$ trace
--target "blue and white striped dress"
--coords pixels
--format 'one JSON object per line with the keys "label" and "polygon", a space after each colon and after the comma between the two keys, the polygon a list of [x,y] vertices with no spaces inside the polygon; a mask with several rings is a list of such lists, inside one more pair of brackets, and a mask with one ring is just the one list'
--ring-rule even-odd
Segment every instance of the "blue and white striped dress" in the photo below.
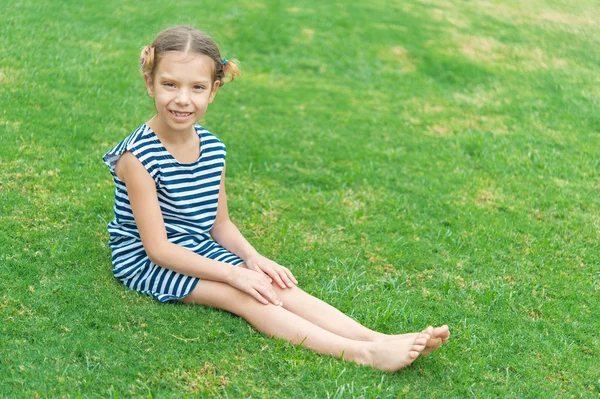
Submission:
{"label": "blue and white striped dress", "polygon": [[126,186],[116,175],[114,168],[119,158],[125,151],[129,151],[141,162],[155,182],[158,198],[164,221],[168,240],[208,258],[235,265],[242,263],[242,259],[224,249],[210,237],[209,232],[215,222],[221,177],[225,163],[226,151],[225,145],[217,138],[201,126],[195,124],[195,129],[200,139],[200,158],[192,164],[180,164],[166,149],[152,130],[144,124],[104,155],[103,159],[109,168],[114,179],[115,191],[114,220],[108,224],[109,242],[112,252],[113,275],[127,287],[151,295],[162,302],[181,299],[189,294],[199,282],[198,278],[184,275],[152,263],[145,252],[131,209]]}

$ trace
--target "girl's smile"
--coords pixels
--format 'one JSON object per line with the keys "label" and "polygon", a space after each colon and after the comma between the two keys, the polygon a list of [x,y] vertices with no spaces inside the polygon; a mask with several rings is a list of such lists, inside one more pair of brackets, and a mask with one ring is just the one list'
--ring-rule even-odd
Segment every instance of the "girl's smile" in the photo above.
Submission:
{"label": "girl's smile", "polygon": [[170,111],[170,112],[175,118],[176,119],[183,122],[184,121],[185,121],[193,114],[190,112],[179,112],[171,110]]}

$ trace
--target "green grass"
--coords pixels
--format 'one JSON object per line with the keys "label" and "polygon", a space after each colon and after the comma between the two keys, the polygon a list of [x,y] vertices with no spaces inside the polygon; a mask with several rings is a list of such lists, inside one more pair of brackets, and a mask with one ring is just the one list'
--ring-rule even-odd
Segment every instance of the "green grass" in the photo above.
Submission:
{"label": "green grass", "polygon": [[[308,397],[313,398],[478,397],[599,397],[600,193],[598,165],[600,157],[600,9],[596,1],[460,1],[432,0],[347,2],[273,1],[179,1],[175,7],[159,1],[108,0],[101,2],[7,0],[0,19],[0,397]],[[291,267],[303,287],[371,327],[386,332],[415,331],[429,324],[450,324],[452,340],[438,352],[391,376],[263,337],[238,318],[217,310],[159,302],[124,288],[111,276],[106,224],[112,217],[113,185],[101,155],[153,114],[137,69],[138,50],[165,27],[184,22],[211,32],[227,57],[241,59],[245,75],[222,89],[203,123],[228,145],[228,203],[233,221],[264,255]]]}

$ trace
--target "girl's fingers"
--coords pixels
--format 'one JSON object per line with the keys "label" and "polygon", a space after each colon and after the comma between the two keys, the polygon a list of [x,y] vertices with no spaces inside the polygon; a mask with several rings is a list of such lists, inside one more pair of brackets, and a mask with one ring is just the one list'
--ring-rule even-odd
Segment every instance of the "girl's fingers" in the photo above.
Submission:
{"label": "girl's fingers", "polygon": [[270,276],[266,273],[262,271],[260,271],[265,277],[269,282],[271,285],[273,282],[273,280],[271,276]]}
{"label": "girl's fingers", "polygon": [[287,276],[293,283],[297,285],[298,283],[297,279],[295,277],[289,269],[284,267],[283,269],[284,269]]}
{"label": "girl's fingers", "polygon": [[294,275],[288,270],[288,273],[291,281],[292,280],[294,283],[294,284],[298,285],[298,281]]}
{"label": "girl's fingers", "polygon": [[264,270],[265,274],[267,274],[272,277],[275,282],[283,289],[287,288],[291,288],[295,284],[297,284],[297,281],[288,269],[275,263],[276,267],[269,269]]}
{"label": "girl's fingers", "polygon": [[278,271],[279,275],[282,281],[285,283],[286,287],[286,288],[290,288],[294,285],[284,269],[283,268],[279,270]]}
{"label": "girl's fingers", "polygon": [[294,284],[298,285],[298,281],[294,275],[291,271],[290,269],[285,269],[285,271],[290,279],[291,280],[295,283]]}
{"label": "girl's fingers", "polygon": [[258,292],[258,291],[254,289],[249,294],[259,302],[265,305],[266,305],[270,302],[265,298]]}
{"label": "girl's fingers", "polygon": [[266,304],[272,303],[275,305],[279,306],[280,302],[277,298],[275,292],[271,288],[269,283],[269,287],[263,286],[259,286],[252,291],[256,293],[256,295],[252,295],[263,304],[268,305]]}
{"label": "girl's fingers", "polygon": [[272,283],[273,281],[271,277],[258,266],[258,264],[255,264],[249,268],[252,270],[258,272],[266,276],[269,281],[269,283]]}
{"label": "girl's fingers", "polygon": [[269,269],[264,273],[266,273],[275,281],[277,285],[284,289],[287,288],[286,285],[278,273],[275,269]]}
{"label": "girl's fingers", "polygon": [[277,306],[281,305],[280,301],[278,300],[277,296],[273,290],[269,288],[269,289],[264,290],[267,291],[261,294],[265,297],[266,297],[267,300]]}
{"label": "girl's fingers", "polygon": [[[265,299],[269,302],[266,303],[272,303],[278,306],[282,303],[278,300],[277,296],[270,283],[263,283],[261,284],[257,284],[254,289]],[[263,303],[265,302],[260,301]]]}

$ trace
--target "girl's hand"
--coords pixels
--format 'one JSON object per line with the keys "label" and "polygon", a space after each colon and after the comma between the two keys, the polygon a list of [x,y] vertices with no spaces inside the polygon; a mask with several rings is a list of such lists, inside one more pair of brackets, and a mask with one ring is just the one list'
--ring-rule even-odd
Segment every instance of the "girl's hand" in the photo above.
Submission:
{"label": "girl's hand", "polygon": [[283,289],[292,287],[298,284],[298,282],[289,269],[259,254],[257,254],[245,260],[245,267],[250,270],[264,273],[269,278],[271,282],[275,281],[276,284]]}
{"label": "girl's hand", "polygon": [[228,284],[237,289],[248,294],[261,303],[266,304],[272,303],[277,306],[281,306],[282,302],[278,299],[271,283],[270,278],[263,273],[251,270],[241,267],[232,267],[231,272],[227,280]]}

